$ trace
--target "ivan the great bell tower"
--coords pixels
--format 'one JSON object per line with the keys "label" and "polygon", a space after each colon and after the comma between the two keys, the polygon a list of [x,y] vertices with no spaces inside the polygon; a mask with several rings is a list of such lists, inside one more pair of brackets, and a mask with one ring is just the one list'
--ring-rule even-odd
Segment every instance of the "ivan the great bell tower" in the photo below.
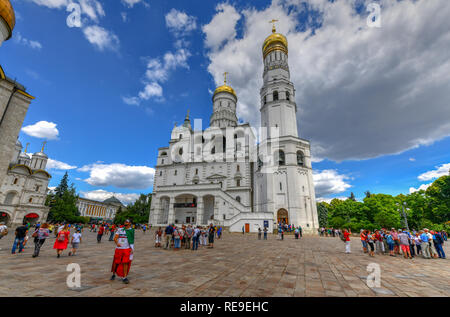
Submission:
{"label": "ivan the great bell tower", "polygon": [[[283,222],[297,226],[300,225],[304,231],[311,232],[319,228],[312,172],[310,148],[309,141],[299,138],[296,113],[297,107],[295,100],[295,89],[293,84],[290,80],[290,73],[288,61],[288,43],[285,36],[277,32],[274,24],[272,34],[265,39],[262,49],[264,67],[263,78],[263,85],[260,91],[261,101],[261,124],[263,132],[259,148],[259,158],[257,166],[255,192],[256,212],[274,212],[274,222],[278,223]],[[272,155],[272,164],[265,162],[263,158]],[[271,23],[277,22],[274,19]]]}

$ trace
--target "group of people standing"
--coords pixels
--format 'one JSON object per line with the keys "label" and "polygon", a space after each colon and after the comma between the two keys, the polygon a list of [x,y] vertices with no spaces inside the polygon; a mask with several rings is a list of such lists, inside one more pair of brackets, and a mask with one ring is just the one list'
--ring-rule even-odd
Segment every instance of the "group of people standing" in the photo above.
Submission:
{"label": "group of people standing", "polygon": [[375,249],[377,254],[385,254],[389,253],[390,256],[401,255],[401,254],[406,258],[412,259],[414,257],[420,255],[424,258],[428,259],[433,258],[441,258],[445,259],[446,257],[443,247],[444,242],[449,238],[445,231],[440,232],[427,229],[416,231],[409,231],[405,228],[396,230],[394,227],[390,230],[382,229],[373,231],[367,230],[361,230],[360,235],[364,253],[368,253],[371,257],[375,255]]}
{"label": "group of people standing", "polygon": [[[295,239],[298,239],[302,237],[303,235],[301,226],[296,227],[293,225],[288,225],[285,223],[278,223],[278,236],[279,240],[284,240],[284,236],[285,232],[290,232],[294,231],[294,235]],[[264,239],[267,239],[267,233],[265,230],[264,235]],[[267,230],[267,228],[264,229]]]}
{"label": "group of people standing", "polygon": [[155,237],[155,247],[162,247],[161,242],[162,244],[164,239],[164,249],[172,249],[176,251],[183,249],[187,249],[198,250],[198,245],[208,246],[208,248],[213,248],[215,235],[217,235],[217,239],[221,239],[223,228],[220,226],[213,226],[212,224],[208,227],[195,226],[189,225],[176,226],[175,224],[169,224],[164,230],[160,227],[156,230]]}

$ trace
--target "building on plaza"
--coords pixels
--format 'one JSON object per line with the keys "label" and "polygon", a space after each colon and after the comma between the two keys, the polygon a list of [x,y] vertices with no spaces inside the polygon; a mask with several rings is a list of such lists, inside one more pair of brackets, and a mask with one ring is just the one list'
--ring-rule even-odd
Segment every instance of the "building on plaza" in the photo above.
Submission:
{"label": "building on plaza", "polygon": [[[26,92],[26,88],[6,75],[4,70],[0,64],[0,222],[5,221],[8,225],[17,226],[26,221],[34,222],[47,220],[48,209],[45,204],[48,182],[51,176],[45,170],[48,157],[42,150],[30,156],[26,152],[22,153],[22,145],[17,139],[30,103],[35,98]],[[15,16],[14,11],[9,0],[0,0],[0,47],[4,41],[11,38],[15,23]]]}
{"label": "building on plaza", "polygon": [[116,214],[120,207],[125,208],[124,205],[115,197],[113,196],[102,202],[97,201],[84,198],[78,198],[77,205],[78,210],[81,216],[85,217],[89,217],[93,220],[104,221],[110,221],[114,220]]}
{"label": "building on plaza", "polygon": [[44,151],[44,145],[40,151],[30,155],[27,152],[27,147],[23,153],[21,143],[17,139],[14,154],[8,165],[6,176],[0,186],[0,222],[4,222],[9,226],[17,226],[26,222],[35,223],[39,221],[45,221],[48,215],[49,209],[45,204],[47,195],[48,185],[51,175],[45,170],[48,158]]}
{"label": "building on plaza", "polygon": [[264,41],[262,51],[264,67],[263,85],[260,91],[261,103],[260,109],[261,125],[259,142],[256,142],[255,132],[248,123],[240,124],[237,119],[236,110],[238,98],[233,88],[226,83],[226,74],[224,84],[217,88],[212,96],[213,110],[209,127],[204,130],[194,121],[193,129],[188,113],[182,125],[173,127],[168,147],[159,148],[156,167],[149,222],[155,226],[162,226],[170,223],[181,224],[207,225],[211,223],[228,227],[231,232],[247,231],[254,232],[266,225],[270,231],[280,222],[301,226],[305,232],[312,232],[319,228],[311,163],[310,145],[309,141],[299,138],[296,115],[295,88],[290,79],[288,60],[288,42],[284,35],[277,33],[274,25],[271,35]]}

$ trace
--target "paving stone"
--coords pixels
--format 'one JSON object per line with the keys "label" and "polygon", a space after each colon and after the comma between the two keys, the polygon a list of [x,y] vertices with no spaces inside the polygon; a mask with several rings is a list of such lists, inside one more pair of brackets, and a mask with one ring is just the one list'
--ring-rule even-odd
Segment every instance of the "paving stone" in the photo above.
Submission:
{"label": "paving stone", "polygon": [[[418,257],[412,260],[396,257],[377,255],[372,258],[362,252],[360,244],[352,242],[352,254],[345,254],[343,245],[339,238],[323,238],[306,236],[299,240],[287,235],[284,241],[278,241],[274,235],[266,241],[258,241],[256,235],[224,233],[223,238],[216,241],[214,250],[201,247],[198,251],[186,250],[175,251],[154,248],[153,233],[144,235],[139,230],[136,235],[135,254],[129,278],[131,284],[125,285],[119,280],[109,281],[111,264],[114,251],[114,243],[104,239],[99,245],[96,241],[96,234],[84,230],[82,243],[76,257],[67,257],[67,250],[59,260],[52,248],[55,238],[49,238],[44,245],[38,258],[31,258],[34,245],[30,243],[22,254],[11,255],[12,234],[0,240],[0,268],[9,274],[1,275],[0,296],[172,296],[226,296],[232,297],[245,296],[256,297],[279,296],[372,296],[447,296],[450,292],[450,266],[446,259],[435,259],[429,260]],[[382,288],[372,290],[366,285],[367,267],[371,262],[380,264]],[[81,268],[81,289],[68,288],[65,282],[69,273],[66,269],[69,263],[78,263]],[[449,244],[444,244],[445,251],[450,254]]]}

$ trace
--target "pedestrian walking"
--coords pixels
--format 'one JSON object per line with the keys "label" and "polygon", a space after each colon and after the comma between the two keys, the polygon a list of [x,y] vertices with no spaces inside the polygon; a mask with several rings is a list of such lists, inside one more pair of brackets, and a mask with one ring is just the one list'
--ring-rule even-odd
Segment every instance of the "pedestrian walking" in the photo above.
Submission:
{"label": "pedestrian walking", "polygon": [[155,247],[161,247],[162,233],[163,235],[162,229],[163,228],[159,227],[155,234]]}
{"label": "pedestrian walking", "polygon": [[57,250],[57,258],[60,258],[60,254],[61,255],[63,250],[67,249],[69,238],[70,233],[68,224],[65,224],[58,234],[55,242],[53,248]]}
{"label": "pedestrian walking", "polygon": [[133,258],[134,252],[134,248],[135,230],[131,228],[131,224],[130,220],[126,220],[123,228],[118,228],[115,234],[114,241],[116,245],[113,262],[111,270],[113,274],[109,280],[115,280],[116,275],[122,278],[124,284],[129,284],[128,276]]}
{"label": "pedestrian walking", "polygon": [[263,234],[264,240],[267,240],[267,234],[268,230],[267,227],[264,227]]}
{"label": "pedestrian walking", "polygon": [[18,246],[19,250],[18,252],[20,253],[23,251],[24,245],[24,240],[28,232],[28,229],[26,225],[22,225],[22,226],[17,227],[15,231],[15,237],[12,248],[12,254],[14,254],[16,253],[16,249]]}
{"label": "pedestrian walking", "polygon": [[211,223],[208,233],[208,240],[209,244],[208,246],[209,248],[213,248],[214,247],[214,243],[215,229],[213,225]]}
{"label": "pedestrian walking", "polygon": [[102,223],[99,228],[99,230],[97,236],[97,242],[100,243],[101,243],[101,240],[103,235],[105,231],[105,227]]}
{"label": "pedestrian walking", "polygon": [[34,239],[35,248],[34,252],[32,256],[34,258],[38,256],[39,256],[40,250],[46,239],[49,235],[50,234],[47,223],[43,223],[45,224],[40,225],[35,231],[32,236]]}
{"label": "pedestrian walking", "polygon": [[75,256],[80,244],[82,240],[82,236],[81,229],[78,228],[74,234],[72,235],[71,242],[72,250],[67,254],[70,256]]}

